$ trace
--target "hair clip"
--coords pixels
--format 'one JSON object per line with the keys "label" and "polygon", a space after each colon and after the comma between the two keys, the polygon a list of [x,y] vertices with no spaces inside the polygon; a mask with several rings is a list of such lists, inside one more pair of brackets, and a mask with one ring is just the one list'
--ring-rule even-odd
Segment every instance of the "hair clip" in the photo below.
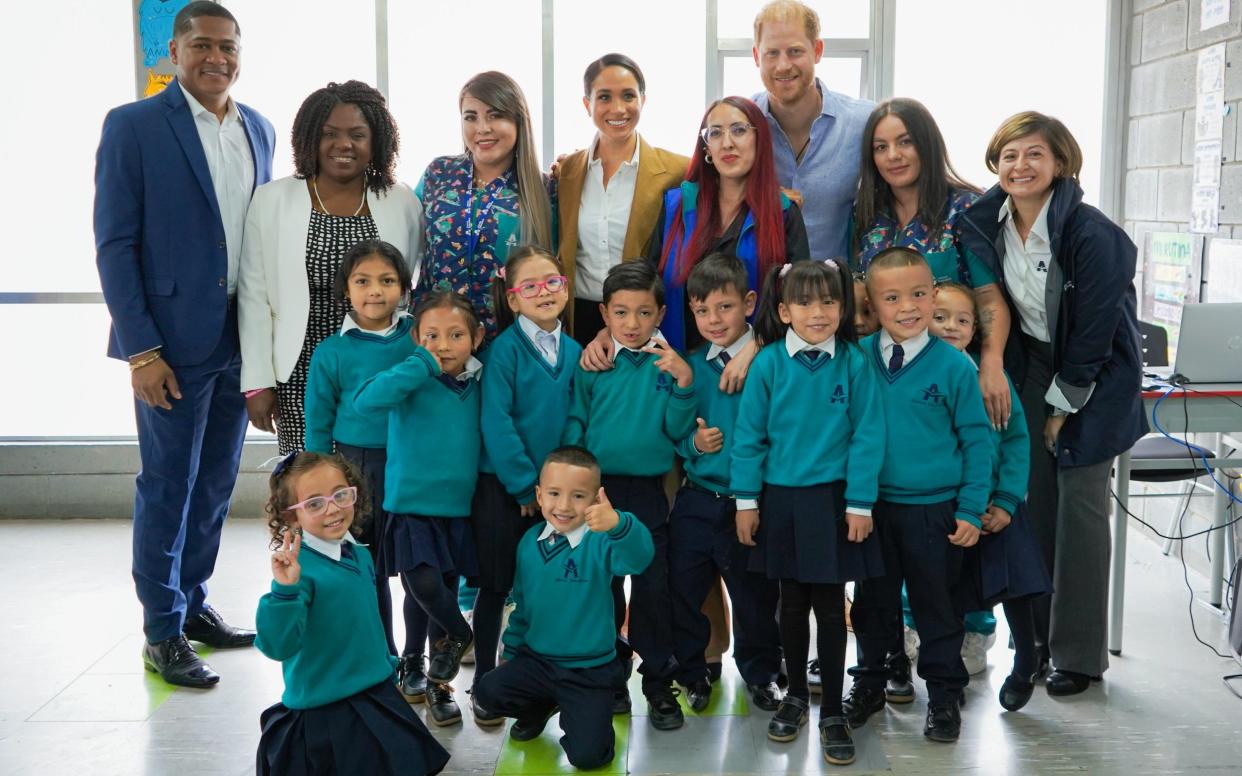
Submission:
{"label": "hair clip", "polygon": [[793,266],[792,263],[786,262],[781,268],[778,275],[778,278],[783,279]]}
{"label": "hair clip", "polygon": [[298,453],[295,451],[282,457],[280,456],[270,458],[262,463],[259,468],[265,468],[269,465],[273,465],[271,477],[274,478],[281,476],[290,463],[297,457]]}
{"label": "hair clip", "polygon": [[497,267],[496,273],[496,277],[502,280],[506,280],[506,273],[504,265]]}
{"label": "hair clip", "polygon": [[829,258],[823,260],[822,263],[828,266],[834,270],[839,271],[840,269],[839,264],[833,259]]}

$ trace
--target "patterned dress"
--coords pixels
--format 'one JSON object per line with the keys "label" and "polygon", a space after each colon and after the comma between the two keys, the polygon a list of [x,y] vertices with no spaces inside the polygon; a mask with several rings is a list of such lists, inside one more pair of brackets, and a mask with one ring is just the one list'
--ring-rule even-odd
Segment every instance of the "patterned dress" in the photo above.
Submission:
{"label": "patterned dress", "polygon": [[[517,176],[514,168],[479,189],[475,189],[473,162],[468,155],[435,158],[414,190],[424,207],[426,251],[413,297],[414,305],[428,291],[452,290],[462,294],[471,301],[485,328],[485,342],[490,342],[497,333],[491,286],[497,270],[506,261],[509,251],[521,241],[521,229]],[[551,213],[556,213],[555,183],[544,176],[551,204]]]}
{"label": "patterned dress", "polygon": [[304,450],[305,417],[304,403],[310,360],[316,347],[340,328],[345,315],[351,308],[348,300],[335,298],[332,286],[345,253],[361,240],[379,237],[372,216],[334,216],[311,210],[306,251],[306,268],[309,290],[309,310],[306,333],[302,349],[293,371],[286,382],[277,382],[276,389],[279,413],[277,428],[279,455]]}
{"label": "patterned dress", "polygon": [[878,213],[871,227],[863,234],[860,248],[851,265],[854,270],[865,271],[873,256],[890,247],[911,247],[923,254],[931,267],[936,282],[951,280],[975,288],[997,282],[995,276],[976,258],[959,244],[958,221],[961,216],[980,196],[968,190],[950,191],[943,223],[934,229],[924,224],[916,218],[903,226],[888,214]]}

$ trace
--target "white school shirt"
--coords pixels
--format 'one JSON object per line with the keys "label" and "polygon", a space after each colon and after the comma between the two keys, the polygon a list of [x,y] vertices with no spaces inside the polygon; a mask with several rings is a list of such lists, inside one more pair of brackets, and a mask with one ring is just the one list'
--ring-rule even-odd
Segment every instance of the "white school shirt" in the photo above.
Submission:
{"label": "white school shirt", "polygon": [[638,348],[629,348],[623,345],[613,336],[612,341],[615,354],[624,349],[637,353],[643,352],[643,349],[658,341],[668,347],[667,341],[658,328],[653,333],[651,339]]}
{"label": "white school shirt", "polygon": [[610,268],[621,263],[625,258],[622,254],[637,180],[640,144],[636,134],[634,152],[630,160],[622,163],[604,187],[602,160],[596,156],[599,141],[598,136],[592,146],[581,196],[578,218],[578,240],[576,260],[575,298],[601,302],[603,281]]}
{"label": "white school shirt", "polygon": [[[911,361],[930,341],[929,331],[925,329],[919,334],[900,343],[903,349],[903,367]],[[897,344],[886,330],[881,329],[879,342],[883,359],[881,367],[886,370],[891,359],[894,345]]]}
{"label": "white school shirt", "polygon": [[341,561],[341,545],[342,541],[347,541],[351,543],[357,544],[356,540],[352,535],[347,532],[342,540],[331,541],[319,538],[308,532],[303,531],[302,536],[302,541],[305,545],[337,562]]}
{"label": "white school shirt", "polygon": [[[564,534],[571,548],[575,548],[580,544],[588,529],[585,522],[574,529]],[[544,528],[538,537],[539,541],[552,539],[554,542],[554,534],[558,533],[550,523],[546,523]]]}
{"label": "white school shirt", "polygon": [[535,345],[536,349],[550,366],[555,367],[559,353],[559,342],[562,326],[559,320],[552,332],[546,332],[530,319],[523,315],[518,315],[517,320],[522,333]]}
{"label": "white school shirt", "polygon": [[[377,331],[368,331],[368,333],[382,337],[391,334],[397,327],[403,317],[408,317],[409,313],[402,311],[397,311],[392,315],[389,326],[383,330]],[[353,312],[345,315],[339,334],[343,336],[350,330],[355,329],[363,330],[353,317]]]}
{"label": "white school shirt", "polygon": [[1003,265],[1005,286],[1018,311],[1022,332],[1043,342],[1050,342],[1045,296],[1048,272],[1052,257],[1047,218],[1052,197],[1049,193],[1025,241],[1019,236],[1014,217],[1016,212],[1010,197],[1006,199],[998,215],[998,221],[1003,222],[1002,230],[1005,246]]}
{"label": "white school shirt", "polygon": [[206,159],[220,213],[226,240],[227,266],[227,292],[230,297],[236,296],[244,224],[255,181],[255,164],[243,123],[235,103],[230,97],[225,118],[221,120],[194,98],[182,84],[178,83],[191,111]]}
{"label": "white school shirt", "polygon": [[737,356],[743,348],[751,342],[753,338],[753,328],[747,323],[747,329],[739,338],[726,348],[722,348],[715,344],[711,344],[706,355],[706,361],[710,362],[720,356],[722,352],[727,353],[731,359]]}

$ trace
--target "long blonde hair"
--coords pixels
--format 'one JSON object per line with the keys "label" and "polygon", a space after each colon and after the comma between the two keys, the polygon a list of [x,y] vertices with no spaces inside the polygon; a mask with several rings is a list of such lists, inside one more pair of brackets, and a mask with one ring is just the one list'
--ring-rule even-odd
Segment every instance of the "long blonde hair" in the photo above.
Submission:
{"label": "long blonde hair", "polygon": [[522,90],[508,75],[495,71],[487,71],[474,76],[463,86],[459,95],[459,107],[467,94],[479,100],[515,123],[518,132],[513,155],[517,177],[521,229],[520,242],[537,245],[546,249],[553,249],[551,208],[541,172],[530,121],[530,113]]}

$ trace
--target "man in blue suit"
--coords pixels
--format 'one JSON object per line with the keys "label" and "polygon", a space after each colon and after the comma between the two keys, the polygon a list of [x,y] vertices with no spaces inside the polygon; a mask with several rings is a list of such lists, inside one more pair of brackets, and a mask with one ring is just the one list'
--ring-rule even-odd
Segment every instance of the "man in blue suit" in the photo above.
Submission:
{"label": "man in blue suit", "polygon": [[228,98],[239,72],[240,30],[231,12],[216,3],[196,0],[177,13],[169,52],[177,77],[160,95],[113,109],[105,119],[97,157],[94,217],[98,269],[112,324],[108,355],[130,362],[141,462],[134,509],[133,574],[144,613],[144,663],[170,683],[194,687],[212,687],[220,678],[198,655],[188,639],[218,648],[250,646],[255,634],[229,626],[206,601],[206,583],[212,574],[238,468],[247,421],[244,399],[239,387],[240,364],[235,293],[244,218],[254,187],[270,180],[274,138],[273,126],[257,112]]}

